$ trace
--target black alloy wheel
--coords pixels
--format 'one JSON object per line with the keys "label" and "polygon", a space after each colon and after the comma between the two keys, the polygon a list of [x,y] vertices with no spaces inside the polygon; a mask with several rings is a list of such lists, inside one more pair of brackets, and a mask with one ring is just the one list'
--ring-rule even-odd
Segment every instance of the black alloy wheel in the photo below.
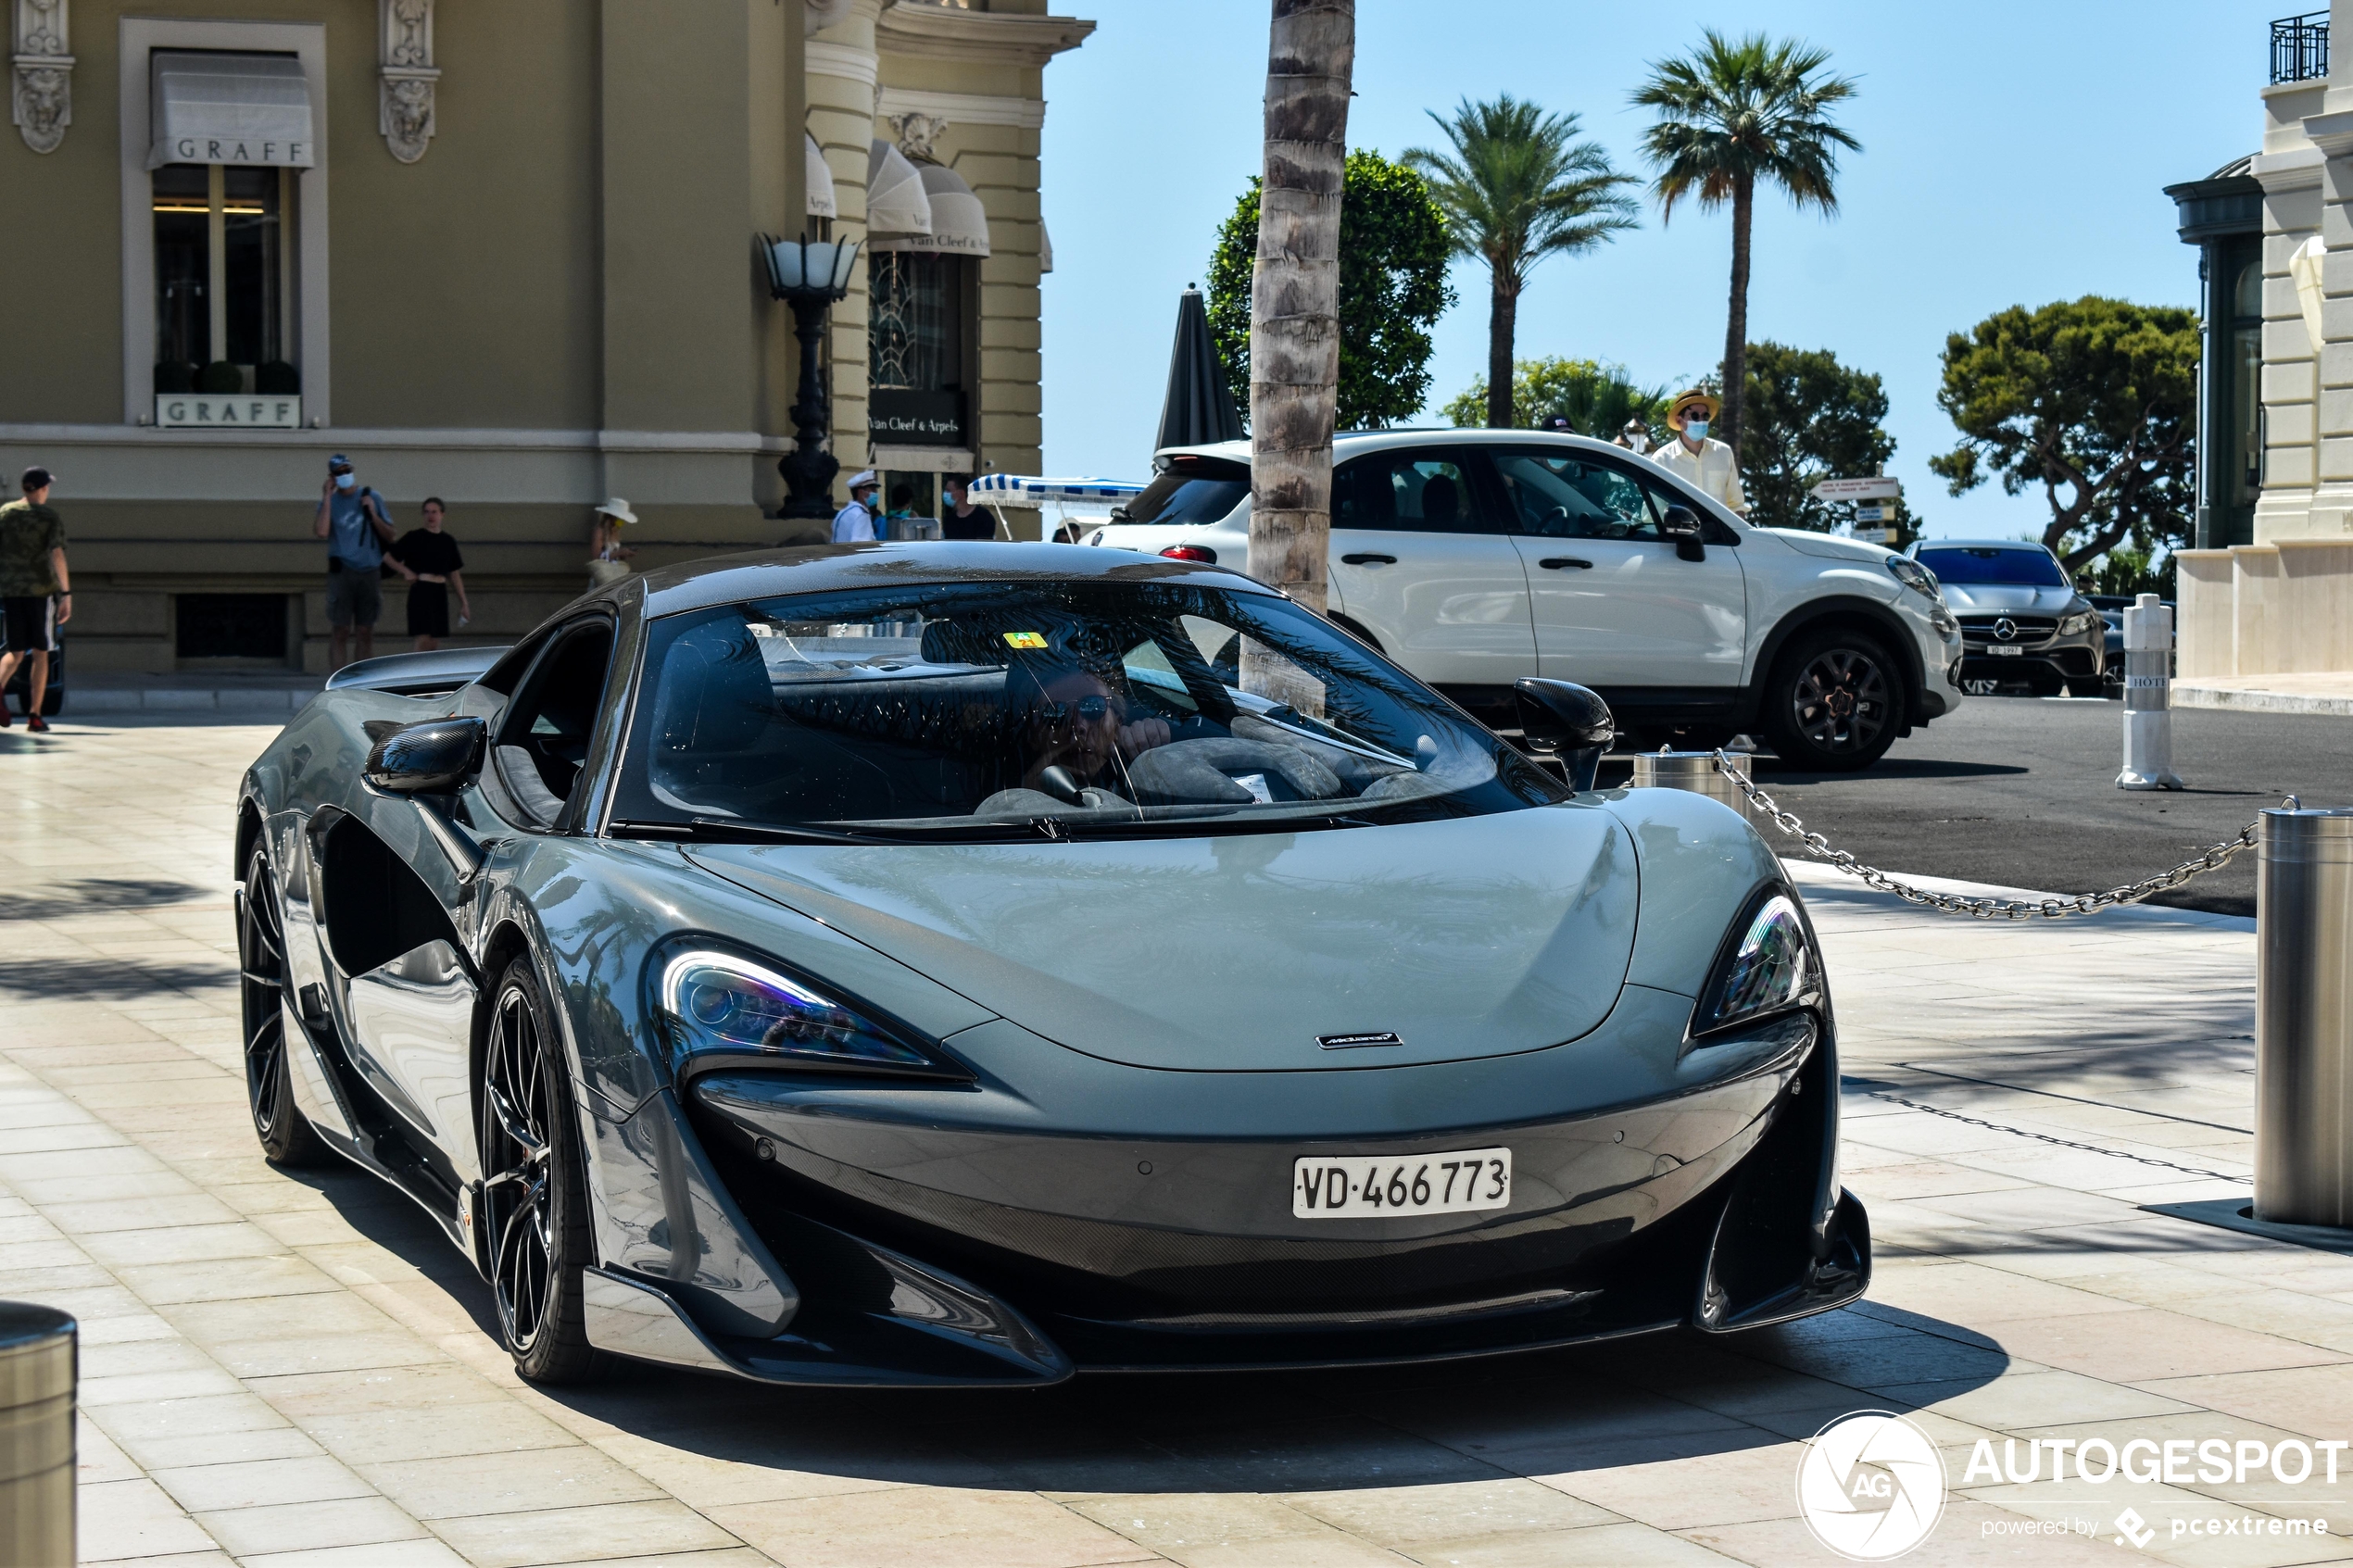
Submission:
{"label": "black alloy wheel", "polygon": [[1778,755],[1793,766],[1826,771],[1847,771],[1866,768],[1884,754],[1896,737],[1904,687],[1891,658],[1878,643],[1854,633],[1832,632],[1804,638],[1779,661],[1767,703],[1767,730]]}
{"label": "black alloy wheel", "polygon": [[255,1128],[267,1159],[280,1166],[299,1167],[321,1163],[329,1152],[295,1101],[282,1000],[286,984],[285,944],[282,910],[266,849],[258,843],[251,853],[238,905],[243,1038],[249,1102]]}
{"label": "black alloy wheel", "polygon": [[489,1023],[481,1095],[484,1228],[501,1330],[522,1376],[541,1383],[582,1382],[601,1373],[605,1360],[587,1341],[582,1314],[583,1269],[590,1256],[585,1187],[570,1124],[572,1106],[568,1074],[542,991],[527,958],[514,960],[500,982]]}

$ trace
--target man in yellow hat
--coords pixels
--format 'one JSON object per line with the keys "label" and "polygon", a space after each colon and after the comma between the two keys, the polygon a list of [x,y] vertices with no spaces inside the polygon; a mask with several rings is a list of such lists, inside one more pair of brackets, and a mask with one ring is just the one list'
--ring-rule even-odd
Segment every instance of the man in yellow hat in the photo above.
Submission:
{"label": "man in yellow hat", "polygon": [[1722,503],[1736,515],[1745,517],[1747,508],[1734,452],[1729,445],[1707,436],[1709,425],[1721,407],[1717,397],[1696,388],[1680,395],[1670,406],[1667,421],[1677,436],[1650,454],[1652,458],[1708,496]]}

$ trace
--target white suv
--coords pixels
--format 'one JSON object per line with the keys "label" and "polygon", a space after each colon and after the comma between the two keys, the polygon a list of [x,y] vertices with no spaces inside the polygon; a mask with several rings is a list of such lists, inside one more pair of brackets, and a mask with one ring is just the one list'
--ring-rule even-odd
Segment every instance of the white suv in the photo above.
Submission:
{"label": "white suv", "polygon": [[[1712,746],[1741,732],[1760,734],[1786,761],[1826,771],[1859,769],[1877,759],[1895,739],[1957,706],[1961,633],[1931,573],[1891,549],[1827,534],[1750,526],[1645,458],[1588,438],[1523,431],[1421,430],[1337,436],[1328,575],[1331,617],[1468,709],[1498,724],[1509,723],[1511,684],[1529,675],[1573,681],[1598,690],[1637,742]],[[1086,543],[1245,567],[1251,480],[1245,442],[1160,452],[1153,483]]]}

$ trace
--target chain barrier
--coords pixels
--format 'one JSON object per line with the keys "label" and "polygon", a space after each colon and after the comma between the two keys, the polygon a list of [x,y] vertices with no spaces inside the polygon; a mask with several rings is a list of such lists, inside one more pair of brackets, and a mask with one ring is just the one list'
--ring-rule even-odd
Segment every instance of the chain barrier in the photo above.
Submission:
{"label": "chain barrier", "polygon": [[[1751,806],[1784,834],[1796,838],[1837,870],[1913,905],[1983,920],[2060,919],[2136,902],[2180,886],[2198,875],[2218,869],[2257,844],[2259,820],[2251,822],[2233,838],[2210,847],[2197,856],[2155,876],[2093,895],[2046,898],[2031,902],[1989,897],[1969,897],[1917,887],[1857,860],[1850,851],[1833,849],[1822,834],[1808,830],[1798,817],[1780,807],[1718,748],[1714,754],[1716,768],[1739,788]],[[2285,796],[2285,809],[2297,809],[2298,797]]]}

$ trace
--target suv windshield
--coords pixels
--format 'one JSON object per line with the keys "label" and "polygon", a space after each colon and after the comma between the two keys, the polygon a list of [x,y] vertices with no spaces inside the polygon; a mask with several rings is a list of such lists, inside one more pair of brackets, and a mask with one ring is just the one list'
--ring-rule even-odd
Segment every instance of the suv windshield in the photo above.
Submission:
{"label": "suv windshield", "polygon": [[2065,588],[2070,583],[2055,558],[2045,550],[2027,548],[1979,547],[1921,548],[1915,558],[1942,582],[1963,584],[2014,585]]}
{"label": "suv windshield", "polygon": [[1567,786],[1321,619],[1277,596],[1183,583],[1090,582],[925,584],[773,599],[680,614],[648,623],[645,674],[613,812],[615,833],[676,836],[1008,837],[1225,834],[1471,816],[1566,800]]}

